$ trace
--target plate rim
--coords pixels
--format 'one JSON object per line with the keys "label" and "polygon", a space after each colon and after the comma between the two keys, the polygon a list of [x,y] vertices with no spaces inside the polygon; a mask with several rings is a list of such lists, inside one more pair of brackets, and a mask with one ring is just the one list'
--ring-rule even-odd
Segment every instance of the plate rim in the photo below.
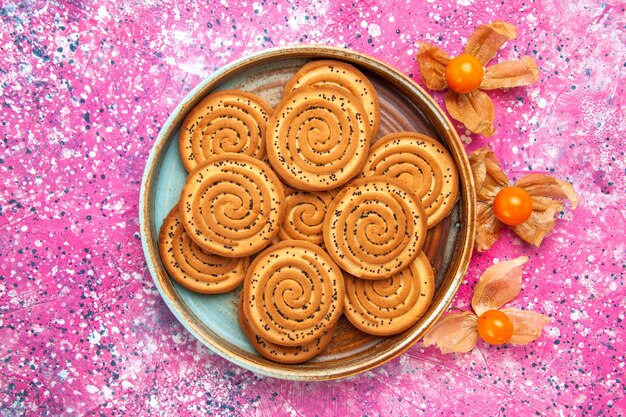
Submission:
{"label": "plate rim", "polygon": [[[214,352],[237,365],[257,373],[276,378],[292,380],[319,381],[342,378],[365,372],[393,359],[415,344],[445,311],[457,292],[469,265],[473,251],[475,228],[475,187],[467,155],[456,130],[445,113],[429,94],[413,80],[397,69],[379,59],[351,49],[322,45],[292,45],[267,49],[240,58],[212,73],[192,89],[172,111],[159,132],[148,156],[142,178],[139,202],[139,222],[142,245],[147,267],[161,297],[179,322],[198,340]],[[395,341],[384,351],[385,355],[374,356],[366,361],[351,361],[333,372],[323,369],[304,369],[297,366],[277,363],[270,367],[264,358],[259,357],[258,361],[242,357],[237,350],[228,348],[221,342],[227,342],[216,334],[214,339],[207,338],[202,329],[205,325],[188,309],[171,283],[170,279],[161,263],[158,248],[151,244],[158,235],[152,222],[154,203],[149,200],[155,191],[160,167],[172,137],[178,129],[187,108],[195,106],[205,95],[220,84],[237,75],[240,70],[254,64],[261,64],[283,58],[312,58],[344,60],[380,74],[392,74],[394,78],[384,78],[396,86],[400,85],[420,98],[421,102],[412,101],[427,117],[442,138],[457,164],[460,183],[459,196],[461,207],[460,223],[465,232],[459,232],[461,253],[456,264],[456,273],[441,298],[439,303],[422,323],[405,337]]]}

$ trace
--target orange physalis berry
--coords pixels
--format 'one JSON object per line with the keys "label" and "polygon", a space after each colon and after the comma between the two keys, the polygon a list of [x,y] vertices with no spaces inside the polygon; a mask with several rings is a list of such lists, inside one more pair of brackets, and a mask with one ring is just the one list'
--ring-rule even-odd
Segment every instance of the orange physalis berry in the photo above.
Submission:
{"label": "orange physalis berry", "polygon": [[528,219],[532,212],[532,201],[530,196],[527,191],[519,187],[513,186],[509,186],[499,191],[493,202],[493,208],[494,214],[501,222],[510,226],[519,225]]}
{"label": "orange physalis berry", "polygon": [[481,315],[478,319],[478,335],[486,342],[493,345],[497,345],[505,343],[511,339],[514,330],[512,321],[510,319],[505,313],[497,310],[488,310]]}
{"label": "orange physalis berry", "polygon": [[481,84],[484,74],[484,68],[480,61],[472,55],[468,54],[462,54],[449,61],[445,69],[445,78],[449,88],[458,93],[467,93],[476,90]]}

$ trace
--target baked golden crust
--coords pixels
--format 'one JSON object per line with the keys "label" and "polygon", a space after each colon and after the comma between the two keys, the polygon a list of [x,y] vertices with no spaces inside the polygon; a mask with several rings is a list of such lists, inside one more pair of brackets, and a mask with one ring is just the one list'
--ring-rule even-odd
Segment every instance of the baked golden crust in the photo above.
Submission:
{"label": "baked golden crust", "polygon": [[369,334],[380,336],[387,336],[399,333],[409,328],[421,318],[431,304],[435,288],[435,279],[432,267],[426,255],[422,251],[408,267],[386,279],[374,281],[360,279],[353,276],[344,276],[346,288],[346,294],[344,310],[345,315],[355,327]]}
{"label": "baked golden crust", "polygon": [[365,116],[370,126],[370,134],[372,138],[376,137],[379,128],[380,120],[380,107],[377,93],[373,85],[365,75],[353,65],[344,62],[333,60],[315,60],[309,62],[302,67],[287,84],[285,88],[285,94],[302,87],[314,85],[334,85],[347,91],[354,96],[360,99],[365,111]]}
{"label": "baked golden crust", "polygon": [[329,206],[333,198],[336,193],[332,191],[312,192],[294,190],[290,190],[286,195],[286,205],[285,216],[279,234],[280,240],[288,240],[290,239],[303,240],[319,245],[323,244],[323,233],[322,228],[324,219]]}
{"label": "baked golden crust", "polygon": [[210,94],[191,110],[181,125],[178,144],[181,161],[188,172],[205,161],[211,156],[226,153],[241,153],[260,159],[265,157],[265,135],[267,123],[272,113],[272,107],[261,98],[251,93],[239,90],[225,90]]}
{"label": "baked golden crust", "polygon": [[428,228],[435,226],[452,211],[457,200],[459,191],[459,180],[455,162],[447,150],[433,138],[414,132],[399,132],[386,135],[374,144],[370,149],[367,161],[363,169],[363,176],[383,175],[399,179],[411,188],[419,198],[426,212]]}
{"label": "baked golden crust", "polygon": [[243,285],[243,298],[245,314],[252,328],[263,338],[273,343],[285,346],[300,346],[319,338],[336,324],[343,312],[344,296],[344,283],[341,270],[324,250],[313,244],[303,241],[287,240],[272,246],[257,256],[250,266]]}
{"label": "baked golden crust", "polygon": [[399,180],[383,176],[376,176],[355,180],[341,190],[333,200],[325,219],[323,228],[325,248],[338,265],[347,272],[363,279],[385,279],[405,268],[417,257],[426,237],[426,216],[421,204],[415,194]]}
{"label": "baked golden crust", "polygon": [[266,164],[250,156],[239,154],[224,154],[213,156],[190,172],[180,196],[179,211],[181,221],[192,240],[205,251],[228,257],[241,257],[250,255],[265,248],[277,235],[284,216],[284,189],[279,179]]}
{"label": "baked golden crust", "polygon": [[215,294],[228,292],[241,285],[250,262],[249,257],[237,258],[228,258],[203,252],[191,239],[180,222],[178,205],[175,205],[165,219],[160,229],[159,240],[159,249],[163,265],[173,279],[188,289],[199,293],[210,294]]}
{"label": "baked golden crust", "polygon": [[370,128],[364,116],[364,110],[360,101],[345,90],[338,87],[330,86],[314,86],[297,89],[286,96],[277,106],[269,123],[267,133],[267,154],[270,163],[279,176],[289,185],[300,190],[313,191],[329,190],[341,186],[360,173],[367,156],[370,144]]}
{"label": "baked golden crust", "polygon": [[238,317],[241,328],[257,352],[268,359],[285,364],[295,364],[307,361],[318,355],[324,350],[331,340],[335,332],[336,326],[332,327],[318,338],[309,343],[297,346],[284,346],[273,343],[265,339],[251,328],[243,308],[243,292],[239,300],[238,311]]}

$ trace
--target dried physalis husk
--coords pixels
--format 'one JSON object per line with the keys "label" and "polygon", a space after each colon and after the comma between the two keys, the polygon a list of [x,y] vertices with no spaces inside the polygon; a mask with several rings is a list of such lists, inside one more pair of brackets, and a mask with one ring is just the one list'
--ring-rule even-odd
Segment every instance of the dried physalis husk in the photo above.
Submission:
{"label": "dried physalis husk", "polygon": [[[529,85],[539,80],[539,68],[533,57],[525,56],[517,60],[501,62],[483,69],[482,79],[477,89],[472,89],[468,92],[458,92],[450,89],[446,95],[445,100],[447,110],[453,118],[464,124],[467,129],[474,133],[490,137],[496,132],[493,123],[495,116],[495,109],[492,101],[483,90],[488,90],[500,88],[508,88]],[[464,53],[475,57],[482,66],[486,65],[506,41],[516,38],[517,34],[515,26],[498,20],[492,23],[479,26],[469,38]],[[436,46],[425,42],[417,42],[418,51],[416,57],[423,80],[428,88],[434,90],[444,90],[449,88],[446,78],[446,69],[452,58],[445,52]]]}
{"label": "dried physalis husk", "polygon": [[419,48],[416,57],[423,80],[427,87],[432,90],[446,90],[448,87],[445,77],[445,69],[451,58],[448,54],[436,46],[425,42],[419,42],[415,45]]}
{"label": "dried physalis husk", "polygon": [[508,343],[517,344],[526,344],[535,340],[539,337],[544,326],[550,322],[550,318],[540,313],[512,308],[500,308],[505,304],[516,298],[521,288],[522,267],[528,261],[528,257],[523,257],[501,262],[486,269],[476,285],[472,301],[474,312],[466,311],[449,314],[443,317],[429,329],[423,339],[426,346],[435,345],[440,348],[442,353],[461,352],[467,352],[473,349],[477,343],[479,336],[477,323],[481,315],[487,311],[498,310],[508,316],[513,325],[513,334]]}
{"label": "dried physalis husk", "polygon": [[477,201],[476,202],[476,227],[475,246],[478,251],[487,251],[499,238],[501,229],[503,224],[495,217],[492,207],[493,201],[500,190],[508,186],[508,179],[502,170],[492,150],[488,147],[484,147],[469,154],[469,159],[475,181]]}
{"label": "dried physalis husk", "polygon": [[499,310],[508,316],[513,323],[514,333],[511,339],[508,343],[515,344],[527,344],[537,339],[541,334],[542,328],[550,322],[550,318],[547,316],[536,312],[509,308]]}
{"label": "dried physalis husk", "polygon": [[423,341],[425,346],[436,345],[440,349],[442,353],[465,352],[471,351],[476,345],[478,340],[477,323],[477,316],[468,310],[463,312],[448,314],[438,320],[432,328],[424,336]]}
{"label": "dried physalis husk", "polygon": [[571,209],[575,209],[578,205],[579,199],[572,185],[566,181],[560,180],[544,174],[530,174],[517,181],[515,185],[527,191],[531,197],[533,206],[533,210],[530,218],[523,223],[519,225],[512,227],[513,232],[527,242],[539,247],[545,236],[554,228],[556,221],[556,217],[563,209],[562,200],[569,200],[571,205]]}
{"label": "dried physalis husk", "polygon": [[[539,247],[546,235],[553,229],[556,222],[556,216],[563,210],[563,200],[569,200],[572,210],[577,207],[579,199],[572,185],[565,181],[543,174],[529,174],[517,181],[514,185],[524,190],[530,195],[532,202],[532,212],[529,218],[521,224],[511,227],[512,231],[525,241]],[[495,217],[493,206],[494,199],[501,190],[509,186],[509,182],[492,150],[488,147],[483,147],[469,154],[469,159],[475,181],[477,198],[477,231],[475,239],[475,246],[478,251],[487,251],[498,239],[503,223]]]}
{"label": "dried physalis husk", "polygon": [[472,307],[478,317],[486,311],[499,309],[505,304],[515,299],[521,290],[522,284],[521,278],[523,271],[523,265],[528,261],[528,257],[524,256],[508,261],[504,261],[487,268],[476,285],[474,289],[472,300]]}
{"label": "dried physalis husk", "polygon": [[495,127],[492,125],[495,118],[495,108],[493,103],[486,93],[480,90],[476,90],[469,93],[462,94],[449,90],[445,97],[446,108],[451,116],[465,125],[467,129],[474,133],[490,137],[495,133]]}
{"label": "dried physalis husk", "polygon": [[508,61],[496,64],[487,68],[479,89],[488,90],[503,88],[509,88],[528,85],[535,83],[538,79],[539,73],[539,68],[533,58],[525,56],[520,59],[512,61]]}

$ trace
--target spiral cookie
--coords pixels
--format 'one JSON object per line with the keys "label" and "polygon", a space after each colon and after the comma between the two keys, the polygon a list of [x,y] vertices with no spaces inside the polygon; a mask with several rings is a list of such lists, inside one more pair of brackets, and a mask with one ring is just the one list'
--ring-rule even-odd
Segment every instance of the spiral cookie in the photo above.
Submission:
{"label": "spiral cookie", "polygon": [[373,280],[384,279],[408,266],[417,256],[423,244],[426,234],[426,216],[420,202],[415,195],[408,187],[398,180],[382,176],[375,176],[355,180],[339,192],[330,205],[323,227],[324,240],[326,249],[336,263],[347,272],[360,278]]}
{"label": "spiral cookie", "polygon": [[320,337],[300,346],[282,346],[268,341],[253,330],[250,326],[247,318],[244,313],[243,305],[242,301],[243,297],[243,292],[239,302],[238,315],[240,325],[245,335],[250,341],[257,352],[268,359],[281,363],[290,364],[302,363],[316,356],[324,350],[331,340],[335,332],[336,326],[332,327]]}
{"label": "spiral cookie", "polygon": [[179,137],[179,150],[182,163],[188,172],[214,154],[237,153],[246,154],[261,160],[265,155],[265,132],[267,123],[272,112],[271,107],[261,98],[253,94],[238,90],[226,90],[210,94],[191,110],[181,126]]}
{"label": "spiral cookie", "polygon": [[344,284],[341,270],[321,248],[308,242],[303,241],[287,240],[272,246],[257,256],[251,265],[244,280],[243,291],[244,312],[254,332],[267,341],[284,346],[300,346],[313,342],[334,326],[343,312],[344,294]]}
{"label": "spiral cookie", "polygon": [[294,90],[279,103],[270,120],[267,133],[267,154],[271,164],[281,178],[290,185],[301,190],[313,191],[330,190],[346,183],[360,172],[367,157],[370,141],[368,124],[364,117],[364,111],[361,103],[345,90],[335,86],[312,86]]}
{"label": "spiral cookie", "polygon": [[435,286],[435,279],[433,270],[428,259],[424,253],[420,251],[419,255],[408,267],[386,279],[375,281],[369,281],[350,276],[345,276],[346,293],[344,311],[346,316],[355,327],[369,334],[380,336],[386,336],[399,333],[407,329],[417,322],[427,310],[433,298]]}
{"label": "spiral cookie", "polygon": [[181,222],[192,240],[202,249],[208,252],[227,257],[241,257],[253,254],[267,246],[278,233],[284,214],[284,193],[282,184],[270,168],[259,160],[243,154],[223,154],[213,156],[190,172],[182,191],[179,206]]}
{"label": "spiral cookie", "polygon": [[172,278],[185,287],[198,293],[213,294],[228,292],[240,285],[243,281],[250,262],[248,257],[240,258],[230,258],[209,254],[201,250],[189,237],[179,219],[179,208],[177,204],[165,218],[160,230],[159,239],[159,249],[164,266]]}
{"label": "spiral cookie", "polygon": [[378,131],[380,120],[380,110],[378,96],[373,85],[364,74],[355,67],[347,63],[333,60],[316,60],[306,64],[299,70],[285,87],[285,93],[288,93],[296,89],[304,86],[319,85],[335,85],[346,90],[356,97],[360,98],[365,111],[365,116],[370,126],[370,134],[373,139]]}
{"label": "spiral cookie", "polygon": [[432,227],[448,216],[454,207],[458,196],[459,186],[457,169],[453,159],[446,149],[437,141],[427,136],[413,132],[402,132],[387,135],[382,138],[371,147],[368,158],[363,170],[363,176],[382,175],[399,179],[411,188],[419,198],[426,212],[428,228]]}
{"label": "spiral cookie", "polygon": [[323,239],[322,226],[327,209],[336,193],[331,191],[319,192],[310,192],[291,190],[286,195],[285,203],[286,203],[285,217],[279,233],[280,240],[287,240],[291,239],[300,240],[304,240],[319,245],[323,243]]}

